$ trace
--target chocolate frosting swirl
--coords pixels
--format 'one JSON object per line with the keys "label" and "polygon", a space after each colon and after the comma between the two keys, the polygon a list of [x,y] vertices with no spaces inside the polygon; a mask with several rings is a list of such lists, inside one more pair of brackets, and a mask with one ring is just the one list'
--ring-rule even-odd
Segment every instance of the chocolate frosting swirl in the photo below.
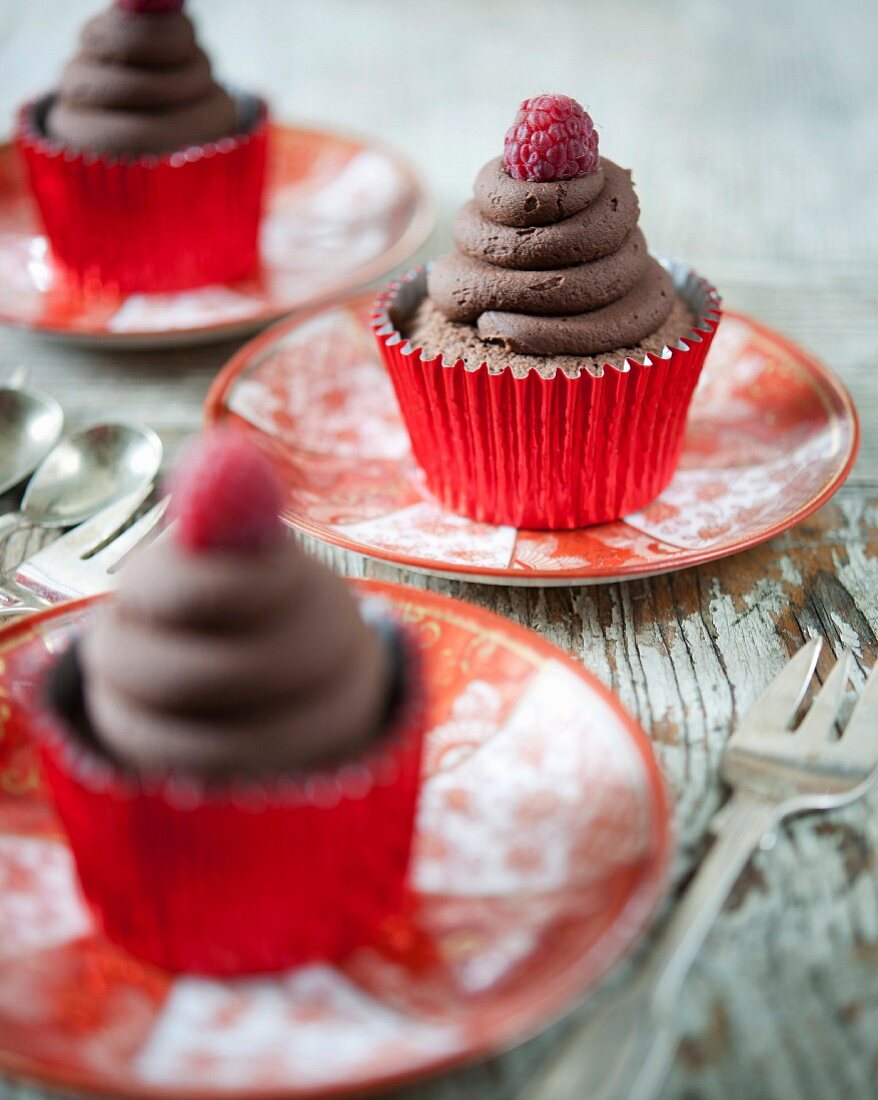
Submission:
{"label": "chocolate frosting swirl", "polygon": [[334,759],[366,747],[380,733],[387,712],[391,667],[382,639],[364,621],[345,583],[288,539],[270,551],[252,555],[186,551],[166,536],[138,555],[121,574],[118,593],[83,640],[81,653],[87,714],[96,739],[116,759],[141,771],[179,771],[211,778],[294,769]]}
{"label": "chocolate frosting swirl", "polygon": [[436,260],[429,273],[429,294],[440,311],[451,321],[474,324],[481,339],[501,343],[510,351],[535,355],[590,355],[634,345],[657,330],[669,316],[675,299],[671,278],[649,254],[638,224],[639,207],[629,172],[604,158],[594,173],[568,181],[534,182],[513,179],[505,171],[501,157],[493,159],[477,175],[473,199],[460,209],[453,228],[457,251]]}
{"label": "chocolate frosting swirl", "polygon": [[131,154],[162,153],[214,140],[235,131],[237,113],[233,99],[214,81],[209,60],[197,44],[192,23],[183,12],[135,13],[114,7],[88,21],[81,35],[81,50],[69,63],[61,76],[55,100],[47,116],[48,134],[74,147],[100,153]]}

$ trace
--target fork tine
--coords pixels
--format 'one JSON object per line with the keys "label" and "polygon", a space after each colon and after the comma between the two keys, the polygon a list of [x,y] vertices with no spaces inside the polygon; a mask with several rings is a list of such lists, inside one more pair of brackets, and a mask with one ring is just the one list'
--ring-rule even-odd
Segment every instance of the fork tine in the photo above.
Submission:
{"label": "fork tine", "polygon": [[818,637],[812,639],[801,648],[761,694],[747,712],[735,735],[768,728],[774,731],[790,727],[815,669],[823,641]]}
{"label": "fork tine", "polygon": [[121,565],[130,552],[134,550],[156,530],[169,504],[170,497],[166,496],[156,504],[119,536],[89,559],[90,565],[104,570],[108,573],[114,573]]}
{"label": "fork tine", "polygon": [[62,564],[76,558],[80,558],[100,547],[110,539],[140,507],[152,491],[152,485],[145,485],[140,489],[120,499],[45,547],[30,558],[31,562],[53,562],[57,560]]}
{"label": "fork tine", "polygon": [[847,750],[858,752],[867,752],[878,766],[878,664],[876,664],[870,674],[841,738],[841,745]]}
{"label": "fork tine", "polygon": [[796,735],[803,747],[820,744],[830,736],[845,694],[850,671],[851,654],[848,649],[843,649],[835,666],[812,703],[810,710],[801,723]]}

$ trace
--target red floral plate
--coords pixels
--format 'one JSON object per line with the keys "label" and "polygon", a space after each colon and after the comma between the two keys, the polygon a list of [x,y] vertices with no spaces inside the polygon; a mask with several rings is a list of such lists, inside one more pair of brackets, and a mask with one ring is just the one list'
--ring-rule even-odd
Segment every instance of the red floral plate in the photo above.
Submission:
{"label": "red floral plate", "polygon": [[670,849],[666,793],[648,739],[614,697],[580,666],[534,634],[486,611],[430,593],[374,582],[358,582],[360,592],[389,599],[420,637],[432,698],[423,791],[413,867],[414,915],[389,931],[382,945],[357,952],[341,966],[316,965],[268,978],[227,981],[171,976],[132,959],[101,937],[78,897],[68,850],[39,781],[35,753],[9,702],[11,690],[28,690],[36,666],[63,645],[94,601],[58,607],[7,627],[0,640],[0,1071],[68,1088],[136,1097],[325,1097],[399,1084],[513,1044],[543,1027],[595,984],[644,931],[665,886]]}
{"label": "red floral plate", "polygon": [[205,403],[208,424],[229,417],[270,444],[288,488],[285,518],[290,525],[322,541],[399,566],[464,580],[518,585],[592,583],[657,574],[713,560],[753,546],[797,523],[829,498],[843,482],[855,459],[860,432],[852,399],[830,370],[791,342],[742,315],[726,312],[715,338],[692,407],[680,469],[669,487],[647,508],[620,521],[567,532],[527,531],[478,523],[445,511],[427,492],[414,461],[391,386],[368,327],[371,295],[348,303],[283,322],[242,347],[215,381]]}
{"label": "red floral plate", "polygon": [[434,222],[433,203],[409,163],[392,149],[365,138],[312,129],[275,125],[270,136],[266,214],[262,229],[262,269],[251,278],[234,284],[215,285],[178,293],[87,298],[55,276],[16,152],[10,144],[0,146],[0,322],[105,346],[162,347],[220,339],[251,330],[290,311],[330,300],[385,274],[405,260],[427,238]]}

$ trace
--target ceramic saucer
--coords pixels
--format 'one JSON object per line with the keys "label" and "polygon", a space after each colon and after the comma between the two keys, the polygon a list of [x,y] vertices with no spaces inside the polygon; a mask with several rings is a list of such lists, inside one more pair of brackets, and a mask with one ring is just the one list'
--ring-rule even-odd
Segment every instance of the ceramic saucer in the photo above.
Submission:
{"label": "ceramic saucer", "polygon": [[586,584],[653,575],[714,560],[754,546],[799,522],[838,490],[855,459],[859,432],[855,408],[841,383],[827,367],[788,340],[743,315],[726,312],[710,352],[692,407],[680,469],[669,487],[647,508],[620,521],[567,532],[530,531],[478,523],[444,510],[427,492],[414,461],[389,380],[367,324],[373,297],[365,295],[346,304],[283,322],[241,348],[216,380],[205,403],[208,424],[231,418],[271,447],[288,489],[285,518],[290,525],[324,542],[397,566],[464,580],[513,585]]}
{"label": "ceramic saucer", "polygon": [[291,311],[325,302],[381,276],[405,260],[428,236],[434,221],[433,205],[416,173],[399,153],[369,139],[321,130],[275,125],[270,136],[266,213],[262,229],[262,268],[252,278],[233,284],[214,285],[177,293],[105,297],[83,296],[54,273],[45,236],[41,235],[20,162],[12,145],[0,145],[0,322],[101,346],[163,347],[228,338],[253,329]]}
{"label": "ceramic saucer", "polygon": [[103,938],[79,899],[69,853],[38,777],[36,754],[10,700],[11,692],[33,691],[34,674],[81,624],[94,600],[49,610],[7,627],[0,640],[0,1071],[70,1089],[134,1097],[331,1097],[404,1083],[511,1045],[542,1028],[589,991],[642,933],[665,887],[669,856],[669,816],[666,795],[648,739],[612,695],[579,665],[532,633],[475,606],[394,585],[360,581],[359,591],[391,601],[419,637],[431,694],[430,726],[413,867],[411,915],[387,930],[383,941],[336,966],[316,965],[264,978],[231,981],[167,975],[126,955]]}

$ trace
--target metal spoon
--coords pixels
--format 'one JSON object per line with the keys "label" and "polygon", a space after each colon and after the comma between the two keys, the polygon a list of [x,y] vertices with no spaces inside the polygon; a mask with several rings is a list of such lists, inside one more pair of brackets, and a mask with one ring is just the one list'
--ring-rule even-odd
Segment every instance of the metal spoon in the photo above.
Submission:
{"label": "metal spoon", "polygon": [[31,391],[5,386],[0,389],[0,495],[29,476],[57,443],[63,427],[63,412],[56,399],[37,391]]}
{"label": "metal spoon", "polygon": [[22,526],[65,527],[77,525],[120,498],[148,484],[155,478],[161,462],[162,446],[158,436],[148,428],[124,424],[105,424],[95,426],[65,439],[58,443],[38,467],[25,490],[20,511],[0,518],[0,538]]}

